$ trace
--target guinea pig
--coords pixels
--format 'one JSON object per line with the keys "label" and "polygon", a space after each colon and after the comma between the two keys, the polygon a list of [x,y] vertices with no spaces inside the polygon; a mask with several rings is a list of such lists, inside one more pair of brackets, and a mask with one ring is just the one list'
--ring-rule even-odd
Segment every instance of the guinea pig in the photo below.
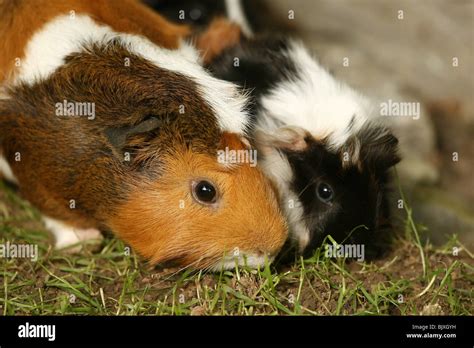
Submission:
{"label": "guinea pig", "polygon": [[382,122],[376,119],[377,113],[368,99],[335,78],[313,58],[300,42],[287,38],[260,37],[242,40],[239,44],[225,50],[210,63],[209,68],[215,76],[238,84],[248,90],[251,96],[251,130],[259,155],[259,162],[268,176],[277,184],[282,206],[288,219],[291,238],[299,251],[308,255],[330,234],[337,242],[368,244],[368,252],[377,252],[373,247],[382,231],[390,227],[389,208],[387,196],[390,186],[389,169],[400,161],[398,153],[398,140]]}
{"label": "guinea pig", "polygon": [[[250,134],[259,156],[259,162],[266,173],[278,187],[281,205],[289,222],[291,244],[304,254],[309,256],[329,234],[339,242],[367,244],[366,254],[379,251],[370,247],[378,247],[377,242],[391,226],[387,195],[390,189],[390,168],[400,161],[398,153],[398,140],[377,116],[372,104],[368,99],[335,78],[311,56],[303,44],[294,39],[277,36],[254,36],[247,15],[248,3],[236,0],[214,2],[212,7],[205,1],[193,1],[187,11],[191,12],[197,8],[203,8],[209,28],[208,33],[194,41],[203,55],[206,66],[217,77],[237,84],[246,90],[250,98]],[[181,22],[179,5],[173,8],[173,1],[161,0],[154,4],[156,8],[165,7],[170,19]],[[222,15],[223,11],[232,24],[212,14]],[[202,23],[195,21],[196,26],[200,27]]]}
{"label": "guinea pig", "polygon": [[[249,120],[244,108],[246,99],[234,84],[214,78],[201,67],[196,49],[180,40],[187,31],[171,24],[139,3],[132,1],[38,1],[32,2],[3,1],[0,5],[0,31],[5,39],[1,44],[2,91],[0,97],[0,170],[6,178],[18,184],[20,193],[41,211],[48,229],[54,234],[58,249],[99,235],[101,230],[110,230],[153,263],[169,261],[184,266],[211,269],[232,268],[237,263],[257,267],[277,254],[287,238],[287,225],[279,206],[275,188],[258,167],[251,163],[222,160],[220,151],[251,151],[245,133]],[[123,19],[124,12],[128,18],[147,18],[148,22],[141,27],[141,21]]]}

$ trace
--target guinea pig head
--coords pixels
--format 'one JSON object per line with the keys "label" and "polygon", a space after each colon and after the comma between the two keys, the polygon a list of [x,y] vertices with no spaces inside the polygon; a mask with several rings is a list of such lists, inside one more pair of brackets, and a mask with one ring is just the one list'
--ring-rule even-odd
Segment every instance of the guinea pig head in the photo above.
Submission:
{"label": "guinea pig head", "polygon": [[282,204],[289,218],[291,236],[299,251],[308,255],[319,246],[328,234],[340,243],[350,243],[367,244],[366,253],[370,251],[381,231],[389,227],[389,213],[387,195],[389,188],[389,169],[401,160],[397,154],[397,139],[386,128],[369,124],[350,136],[342,147],[335,149],[329,145],[327,139],[316,139],[308,132],[298,127],[282,127],[273,134],[257,133],[259,148],[264,155],[263,166],[274,175],[282,195]]}
{"label": "guinea pig head", "polygon": [[125,202],[117,208],[108,224],[117,233],[138,251],[153,262],[169,261],[184,266],[190,266],[194,268],[224,269],[235,267],[236,263],[256,267],[264,264],[266,258],[270,262],[285,242],[287,235],[286,223],[280,211],[275,189],[259,169],[247,160],[236,163],[225,158],[225,154],[248,153],[253,150],[237,134],[223,132],[217,152],[198,151],[178,143],[160,159],[161,165],[161,174],[155,177],[146,177],[135,183]]}

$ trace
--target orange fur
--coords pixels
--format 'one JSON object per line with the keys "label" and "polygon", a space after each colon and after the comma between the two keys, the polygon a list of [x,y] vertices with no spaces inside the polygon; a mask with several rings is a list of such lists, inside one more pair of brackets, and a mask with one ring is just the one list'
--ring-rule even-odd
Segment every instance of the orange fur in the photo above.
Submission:
{"label": "orange fur", "polygon": [[[120,237],[146,257],[155,262],[178,260],[180,264],[186,265],[193,264],[193,267],[206,267],[216,263],[224,254],[229,255],[237,248],[240,252],[261,255],[267,254],[273,256],[280,250],[287,236],[286,223],[280,213],[274,189],[260,171],[244,163],[232,168],[226,168],[216,162],[216,158],[205,154],[197,154],[185,149],[179,149],[175,154],[164,159],[165,173],[160,179],[138,188],[129,195],[129,199],[120,206],[108,223],[115,231],[120,231]],[[205,207],[195,202],[190,194],[191,180],[205,178],[215,183],[218,189],[220,199],[216,208]],[[228,134],[224,136],[228,141],[225,145],[240,148],[246,147],[235,135]]]}

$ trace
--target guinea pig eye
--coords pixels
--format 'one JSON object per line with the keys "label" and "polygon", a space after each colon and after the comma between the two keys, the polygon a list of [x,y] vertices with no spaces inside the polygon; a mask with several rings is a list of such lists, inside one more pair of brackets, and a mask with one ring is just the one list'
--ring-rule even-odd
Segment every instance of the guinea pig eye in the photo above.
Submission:
{"label": "guinea pig eye", "polygon": [[204,180],[200,180],[202,181],[193,182],[192,187],[192,191],[194,199],[199,203],[207,205],[215,203],[217,199],[217,191],[214,185],[208,181]]}
{"label": "guinea pig eye", "polygon": [[325,203],[327,203],[331,201],[333,199],[334,193],[330,185],[326,184],[328,183],[320,182],[317,188],[317,195],[320,200]]}

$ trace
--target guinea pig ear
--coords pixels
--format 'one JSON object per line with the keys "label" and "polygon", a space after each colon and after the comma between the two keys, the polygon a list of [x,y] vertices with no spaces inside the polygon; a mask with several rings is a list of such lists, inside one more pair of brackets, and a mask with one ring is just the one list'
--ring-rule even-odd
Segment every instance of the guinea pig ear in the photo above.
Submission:
{"label": "guinea pig ear", "polygon": [[264,154],[270,152],[274,149],[284,150],[296,152],[300,152],[306,150],[308,146],[307,140],[310,136],[309,132],[302,128],[294,126],[285,126],[279,128],[272,132],[266,132],[258,129],[255,133],[255,142],[258,149]]}
{"label": "guinea pig ear", "polygon": [[384,127],[379,126],[377,127],[368,127],[359,132],[358,137],[361,145],[360,152],[362,162],[370,169],[378,173],[384,172],[398,163],[401,159],[398,153],[398,139],[392,134],[390,130]]}
{"label": "guinea pig ear", "polygon": [[149,116],[139,123],[135,125],[126,126],[115,128],[108,128],[103,132],[107,138],[109,142],[117,153],[122,154],[126,151],[129,144],[128,140],[136,135],[149,133],[151,132],[156,133],[161,125],[162,121],[159,117]]}

